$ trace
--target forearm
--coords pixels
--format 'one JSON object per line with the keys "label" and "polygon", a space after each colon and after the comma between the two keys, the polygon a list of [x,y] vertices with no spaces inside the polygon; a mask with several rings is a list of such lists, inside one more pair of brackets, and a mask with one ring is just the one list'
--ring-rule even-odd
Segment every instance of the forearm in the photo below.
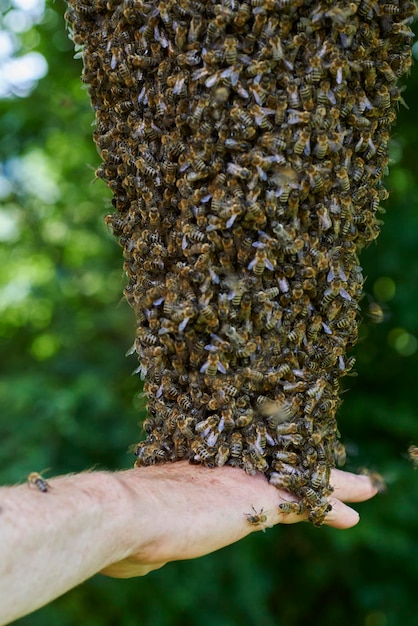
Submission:
{"label": "forearm", "polygon": [[[281,503],[294,497],[270,485],[263,475],[248,476],[242,469],[227,467],[210,469],[182,461],[160,466],[152,466],[113,473],[91,472],[52,479],[50,489],[45,493],[25,485],[0,488],[0,626],[37,609],[100,571],[111,576],[120,577],[140,576],[173,560],[194,558],[212,552],[244,537],[251,532],[279,523],[294,523],[306,518],[302,515],[284,513],[280,508]],[[355,502],[368,499],[377,492],[367,477],[334,471],[331,477],[335,491],[330,500],[332,509],[324,522],[337,528],[349,528],[357,523],[359,515],[341,501]]]}
{"label": "forearm", "polygon": [[[61,477],[51,480],[48,492],[44,493],[25,485],[0,488],[0,625],[7,623],[42,606],[85,580],[110,564],[128,556],[132,547],[132,535],[130,527],[133,522],[133,508],[129,492],[121,478],[123,474],[112,474],[104,472],[87,472],[83,474]],[[142,540],[146,541],[146,533],[142,533]]]}
{"label": "forearm", "polygon": [[219,548],[243,537],[252,530],[246,521],[245,512],[252,512],[252,505],[262,508],[267,493],[274,502],[270,512],[276,511],[279,501],[277,490],[268,485],[264,477],[250,477],[241,470],[223,468],[216,471],[181,463],[134,469],[121,472],[87,472],[50,479],[46,494],[26,484],[0,488],[0,626],[39,608],[102,570],[109,575],[121,577],[143,575],[171,560],[195,557]]}
{"label": "forearm", "polygon": [[273,509],[277,509],[279,501],[276,489],[268,486],[264,478],[250,478],[243,471],[225,467],[217,472],[180,462],[175,464],[129,470],[121,472],[88,472],[48,479],[48,491],[44,493],[27,484],[0,488],[0,626],[36,610],[102,570],[111,575],[121,577],[143,575],[171,560],[195,557],[226,545],[243,537],[252,530],[246,522],[245,512],[265,501],[266,491],[275,500]]}

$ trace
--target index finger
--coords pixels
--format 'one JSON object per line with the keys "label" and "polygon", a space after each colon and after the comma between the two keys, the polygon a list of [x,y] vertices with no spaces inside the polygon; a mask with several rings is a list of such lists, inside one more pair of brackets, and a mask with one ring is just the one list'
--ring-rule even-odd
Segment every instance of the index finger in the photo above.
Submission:
{"label": "index finger", "polygon": [[344,471],[335,469],[331,471],[330,485],[334,488],[333,496],[341,501],[350,502],[359,502],[367,500],[377,494],[378,490],[372,483],[369,477],[365,475],[359,475]]}

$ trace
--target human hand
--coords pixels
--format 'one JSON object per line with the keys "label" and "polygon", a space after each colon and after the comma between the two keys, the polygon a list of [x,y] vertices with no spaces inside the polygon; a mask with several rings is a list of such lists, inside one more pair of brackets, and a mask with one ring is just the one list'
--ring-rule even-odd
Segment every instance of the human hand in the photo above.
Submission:
{"label": "human hand", "polygon": [[[133,550],[126,558],[102,570],[103,574],[114,577],[123,578],[143,575],[169,562],[200,557],[237,541],[256,530],[261,530],[279,523],[290,524],[306,520],[308,515],[286,514],[278,507],[282,503],[296,498],[287,492],[273,487],[261,473],[251,476],[239,468],[225,467],[211,469],[181,461],[176,463],[140,468],[122,474],[133,491],[141,491],[141,502],[146,501],[150,503],[147,511],[139,510],[135,513],[138,519],[146,517],[146,526],[154,530],[145,548],[142,540],[140,551]],[[329,500],[332,508],[325,518],[325,524],[340,529],[350,528],[359,522],[358,513],[343,502],[361,502],[374,496],[378,492],[368,477],[334,469],[331,473],[331,484],[335,490]],[[250,524],[249,517],[260,513],[261,524]]]}

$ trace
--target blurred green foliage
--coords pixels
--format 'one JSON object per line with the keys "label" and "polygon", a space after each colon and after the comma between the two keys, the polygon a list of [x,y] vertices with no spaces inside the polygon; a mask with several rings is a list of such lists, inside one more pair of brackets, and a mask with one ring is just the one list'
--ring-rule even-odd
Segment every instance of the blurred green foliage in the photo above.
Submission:
{"label": "blurred green foliage", "polygon": [[[84,88],[79,79],[81,69],[65,30],[63,1],[48,2],[42,18],[31,27],[13,33],[17,56],[34,49],[45,57],[50,71],[26,97],[14,96],[0,100],[0,477],[2,483],[22,482],[30,471],[50,468],[52,475],[95,467],[113,469],[131,467],[132,457],[126,449],[140,437],[138,423],[143,415],[139,379],[130,375],[137,365],[135,359],[123,357],[133,340],[135,324],[133,315],[121,297],[124,282],[121,251],[103,224],[103,216],[111,209],[109,192],[93,175],[100,160],[92,141],[93,114]],[[170,565],[139,580],[119,581],[98,576],[32,615],[18,621],[21,626],[71,626],[80,623],[96,626],[106,624],[168,626],[230,626],[235,624],[273,626],[416,626],[418,617],[418,477],[405,455],[410,442],[417,443],[418,369],[418,194],[417,127],[418,71],[414,69],[405,98],[411,109],[401,109],[392,144],[392,167],[386,183],[391,192],[381,237],[361,256],[367,278],[364,310],[372,297],[382,304],[386,317],[381,325],[363,324],[356,352],[358,377],[349,378],[339,418],[341,435],[349,450],[347,469],[356,471],[363,467],[381,472],[387,481],[388,491],[371,502],[357,506],[363,519],[357,528],[345,532],[305,525],[274,528],[205,558]],[[0,0],[3,33],[11,26],[6,15],[17,8],[10,1]]]}

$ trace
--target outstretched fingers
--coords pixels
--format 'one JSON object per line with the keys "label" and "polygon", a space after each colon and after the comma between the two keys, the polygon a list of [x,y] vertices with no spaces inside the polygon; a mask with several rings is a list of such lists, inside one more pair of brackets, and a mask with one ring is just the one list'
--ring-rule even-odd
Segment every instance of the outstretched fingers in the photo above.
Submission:
{"label": "outstretched fingers", "polygon": [[331,507],[332,507],[325,517],[324,524],[339,529],[347,529],[353,527],[358,523],[360,518],[359,513],[336,498],[330,497],[329,499]]}
{"label": "outstretched fingers", "polygon": [[[359,514],[353,509],[343,502],[361,502],[369,499],[375,495],[378,490],[367,476],[354,474],[339,470],[332,470],[330,483],[334,490],[332,496],[329,497],[330,509],[325,518],[324,524],[339,529],[346,529],[355,526],[359,520]],[[301,508],[298,498],[285,492],[281,492],[281,497],[283,501],[279,506],[280,523],[285,524],[291,524],[308,520],[308,514]]]}

